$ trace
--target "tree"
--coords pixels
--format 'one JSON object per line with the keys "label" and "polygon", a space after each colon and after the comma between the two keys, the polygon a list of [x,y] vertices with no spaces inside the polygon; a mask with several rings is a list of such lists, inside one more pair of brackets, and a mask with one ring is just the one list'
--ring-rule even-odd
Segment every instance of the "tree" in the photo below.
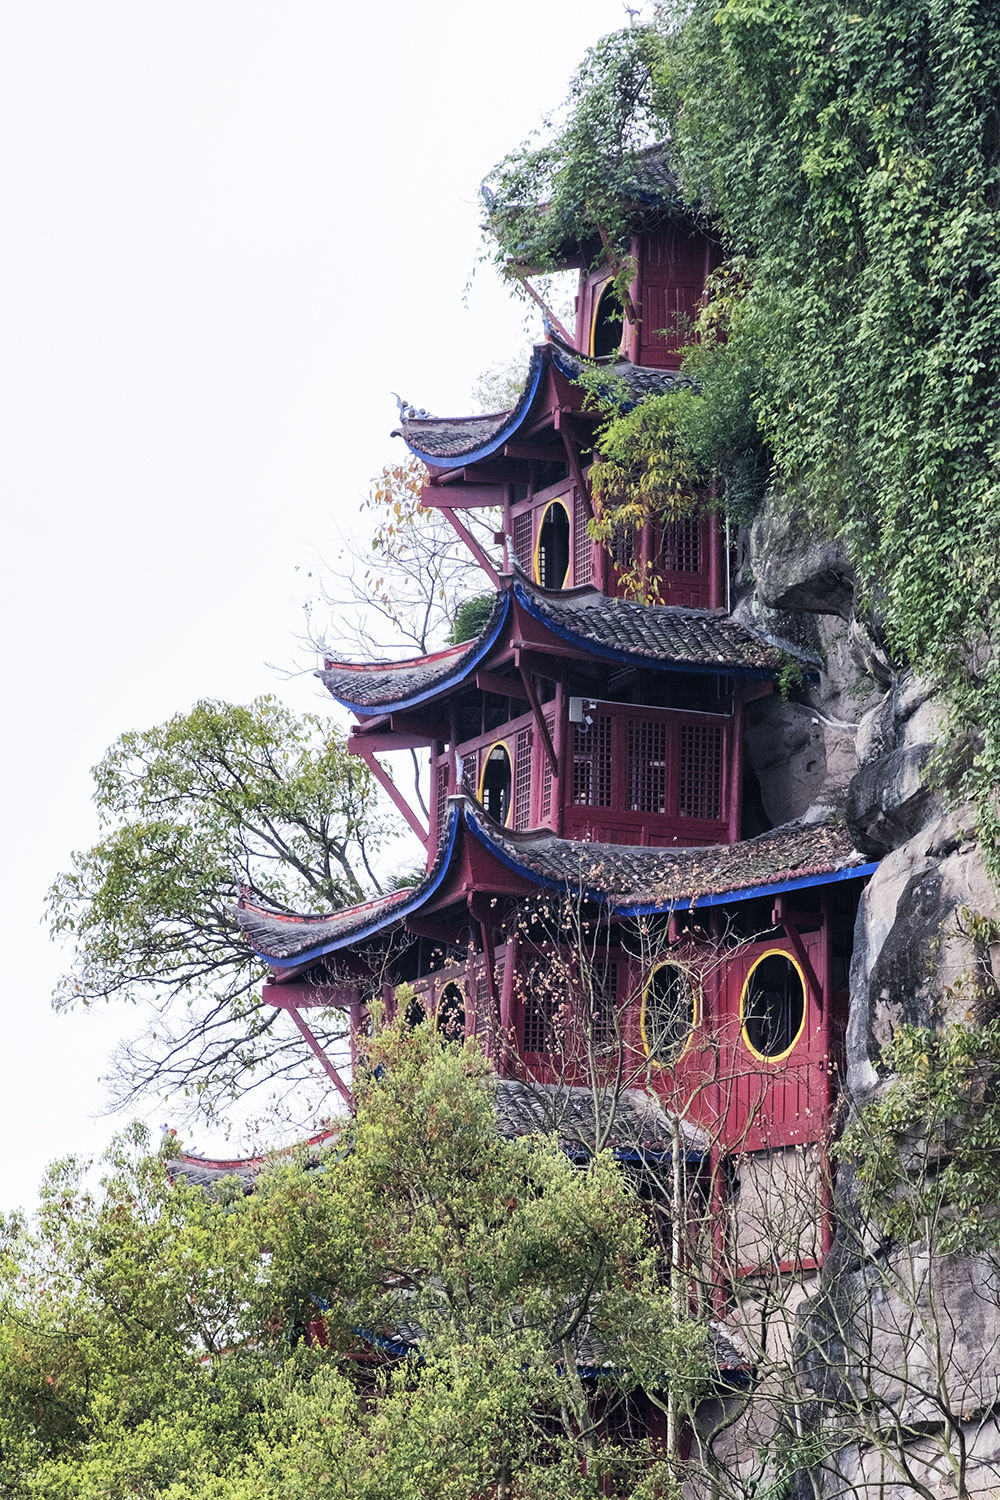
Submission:
{"label": "tree", "polygon": [[[56,990],[56,1008],[113,1000],[151,1011],[148,1030],[119,1051],[111,1078],[116,1097],[122,1105],[149,1091],[187,1095],[208,1111],[253,1081],[301,1079],[301,1042],[257,993],[265,972],[238,929],[233,910],[240,883],[279,911],[347,906],[381,888],[371,861],[396,831],[379,806],[374,780],[329,720],[295,716],[273,698],[263,697],[246,707],[207,701],[153,729],[123,734],[94,769],[95,801],[105,834],[91,849],[74,854],[71,869],[57,877],[48,895],[51,932],[74,942],[75,962]],[[336,1023],[325,1028],[326,1045],[336,1046],[340,1032]]]}
{"label": "tree", "polygon": [[[521,1500],[606,1494],[606,1480],[633,1494],[673,1495],[671,1467],[647,1447],[611,1441],[600,1410],[635,1388],[671,1387],[688,1405],[712,1384],[703,1328],[675,1316],[673,1298],[656,1273],[641,1206],[607,1154],[575,1166],[544,1136],[507,1142],[496,1135],[491,1072],[473,1044],[443,1044],[432,1026],[399,1021],[372,1039],[356,1118],[324,1152],[282,1158],[260,1174],[252,1194],[168,1185],[164,1155],[150,1155],[141,1129],[115,1147],[101,1194],[86,1191],[78,1162],[51,1170],[35,1228],[14,1220],[6,1225],[0,1353],[0,1490],[30,1500],[122,1500],[137,1493],[181,1500],[260,1500],[278,1493],[307,1500],[373,1500],[390,1489],[409,1500],[491,1493]],[[608,1356],[596,1405],[576,1368],[582,1347]]]}
{"label": "tree", "polygon": [[[375,479],[362,511],[372,513],[374,528],[369,548],[347,542],[342,555],[347,566],[325,568],[320,603],[331,612],[328,625],[318,630],[313,622],[311,640],[321,653],[332,655],[351,649],[370,659],[375,650],[383,654],[420,655],[440,648],[453,637],[456,613],[462,605],[483,592],[485,578],[481,567],[441,512],[422,503],[421,496],[429,475],[420,460],[410,457],[399,465],[387,465]],[[499,515],[493,508],[463,513],[463,519],[486,555],[497,562],[494,537]]]}

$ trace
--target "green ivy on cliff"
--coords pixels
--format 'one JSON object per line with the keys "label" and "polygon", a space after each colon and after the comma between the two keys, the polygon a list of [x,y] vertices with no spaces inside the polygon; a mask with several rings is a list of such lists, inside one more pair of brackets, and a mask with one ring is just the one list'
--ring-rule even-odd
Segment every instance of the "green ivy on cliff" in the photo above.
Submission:
{"label": "green ivy on cliff", "polygon": [[982,736],[963,789],[976,795],[985,842],[994,847],[999,824],[993,792],[1000,778],[1000,671],[994,653],[1000,603],[997,388],[1000,339],[998,208],[1000,204],[1000,11],[976,0],[877,0],[860,6],[786,0],[695,0],[660,73],[663,109],[672,121],[672,151],[688,197],[705,197],[720,215],[730,248],[744,257],[744,311],[732,324],[727,358],[748,373],[759,428],[781,476],[805,483],[819,518],[848,541],[867,589],[877,593],[897,656],[945,684],[953,710],[952,731]]}

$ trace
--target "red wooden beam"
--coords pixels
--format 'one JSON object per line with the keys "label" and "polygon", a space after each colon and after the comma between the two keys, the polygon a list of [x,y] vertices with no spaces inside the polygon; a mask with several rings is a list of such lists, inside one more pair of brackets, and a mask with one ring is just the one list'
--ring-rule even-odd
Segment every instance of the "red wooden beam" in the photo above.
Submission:
{"label": "red wooden beam", "polygon": [[293,1007],[288,1010],[303,1036],[348,1106],[353,1111],[354,1103],[353,1096],[336,1069],[331,1063],[309,1027],[300,1015],[297,1009]]}
{"label": "red wooden beam", "polygon": [[497,674],[477,669],[475,681],[478,689],[498,696],[528,700],[529,694],[520,680],[512,678],[504,678]]}
{"label": "red wooden beam", "polygon": [[290,1010],[301,1007],[348,1008],[358,1003],[359,989],[358,984],[312,984],[297,982],[274,983],[269,981],[263,985],[262,998],[265,1003],[275,1007]]}
{"label": "red wooden beam", "polygon": [[440,505],[441,512],[448,520],[492,582],[494,588],[500,590],[500,578],[493,565],[470,532],[458,518],[451,507],[446,505]]}
{"label": "red wooden beam", "polygon": [[382,765],[377,760],[373,750],[360,741],[352,740],[350,745],[356,745],[356,753],[363,759],[375,778],[387,793],[394,804],[425,847],[429,844],[429,832],[421,823]]}
{"label": "red wooden beam", "polygon": [[518,665],[544,749],[554,778],[558,778],[558,762],[538,695],[534,685],[531,673],[519,658]]}

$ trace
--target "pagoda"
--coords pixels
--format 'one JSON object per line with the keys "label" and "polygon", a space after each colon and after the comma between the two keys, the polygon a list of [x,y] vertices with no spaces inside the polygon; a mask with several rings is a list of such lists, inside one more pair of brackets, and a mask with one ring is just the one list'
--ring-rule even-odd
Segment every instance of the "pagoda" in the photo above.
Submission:
{"label": "pagoda", "polygon": [[[762,817],[745,758],[747,706],[775,692],[791,653],[805,674],[821,670],[819,656],[764,627],[735,601],[728,531],[712,509],[618,535],[609,546],[592,541],[590,472],[599,418],[579,381],[585,369],[610,371],[634,403],[691,381],[681,369],[683,346],[720,249],[709,224],[682,209],[655,151],[636,199],[631,318],[611,308],[611,272],[588,246],[569,247],[567,262],[580,270],[574,338],[551,332],[534,350],[517,405],[493,414],[441,419],[404,405],[397,434],[429,472],[422,503],[440,509],[478,558],[495,600],[478,637],[408,661],[326,661],[318,676],[354,720],[348,747],[371,768],[426,850],[421,882],[336,913],[288,916],[243,897],[238,917],[248,940],[271,970],[264,998],[289,1013],[348,1103],[351,1085],[318,1045],[307,1022],[310,1007],[341,1007],[360,1036],[374,996],[392,1013],[400,984],[413,1021],[425,1018],[448,1038],[476,1036],[497,1066],[508,1133],[554,1127],[572,1151],[608,1145],[625,1161],[705,1164],[720,1234],[732,1237],[727,1260],[741,1274],[820,1264],[828,1242],[823,1213],[776,1238],[754,1209],[794,1170],[821,1201],[824,1151],[842,1068],[853,926],[859,895],[874,866],[856,852],[834,808],[815,806],[778,828]],[[409,748],[427,753],[429,827],[391,779],[378,757]],[[657,604],[623,598],[622,576],[638,556],[658,578]],[[480,549],[466,522],[475,508],[495,514],[500,563]]]}

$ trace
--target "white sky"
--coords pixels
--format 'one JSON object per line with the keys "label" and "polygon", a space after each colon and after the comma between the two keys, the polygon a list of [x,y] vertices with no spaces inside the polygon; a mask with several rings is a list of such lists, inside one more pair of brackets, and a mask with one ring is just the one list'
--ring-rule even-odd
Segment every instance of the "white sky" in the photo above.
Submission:
{"label": "white sky", "polygon": [[466,309],[462,295],[479,250],[477,184],[488,168],[559,103],[584,48],[625,21],[620,0],[510,0],[488,9],[440,0],[343,5],[331,0],[10,1],[0,8],[0,186],[6,223],[0,246],[0,453],[6,532],[3,924],[6,998],[0,1068],[0,1130],[6,1143],[0,1210],[30,1202],[49,1158],[100,1150],[119,1121],[97,1118],[104,1099],[99,1077],[112,1044],[140,1018],[116,1011],[55,1017],[48,1001],[62,958],[39,924],[48,881],[95,832],[88,770],[122,730],[152,726],[204,696],[240,701],[274,690],[296,709],[325,708],[309,675],[284,683],[267,663],[307,663],[297,644],[308,566],[355,517],[370,475],[405,450],[387,437],[397,413],[389,390],[440,413],[465,411],[476,376],[520,344],[522,313],[485,266],[477,272]]}

